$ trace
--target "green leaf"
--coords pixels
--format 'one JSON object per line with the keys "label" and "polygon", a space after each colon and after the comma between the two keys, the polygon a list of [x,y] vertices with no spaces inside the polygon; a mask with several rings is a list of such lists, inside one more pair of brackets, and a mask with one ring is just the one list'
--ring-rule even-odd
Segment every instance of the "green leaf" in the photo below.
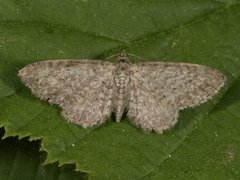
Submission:
{"label": "green leaf", "polygon": [[[41,165],[45,159],[47,154],[44,152],[39,152],[39,147],[41,140],[33,141],[29,142],[27,137],[20,140],[15,137],[10,137],[0,141],[0,159],[1,157],[0,166],[0,179],[16,179],[20,180],[33,179],[52,179],[56,178],[65,180],[66,179],[76,179],[83,180],[87,179],[87,174],[78,172],[74,172],[75,165],[65,165],[60,168],[58,167],[58,163],[54,163],[43,166]],[[3,132],[3,128],[0,128],[1,138]]]}
{"label": "green leaf", "polygon": [[[45,164],[58,161],[60,165],[67,163],[76,163],[76,169],[89,173],[90,179],[166,179],[173,178],[184,179],[188,178],[209,179],[237,179],[240,168],[240,142],[239,132],[240,128],[239,96],[240,80],[240,62],[239,58],[240,46],[240,1],[208,1],[204,0],[189,1],[185,0],[177,1],[97,1],[48,1],[4,0],[0,6],[1,27],[0,46],[0,127],[4,126],[6,132],[4,137],[17,136],[21,138],[30,136],[30,140],[42,139],[41,150],[48,152]],[[140,129],[132,125],[125,116],[120,123],[114,122],[114,118],[108,119],[106,123],[99,127],[86,129],[66,121],[60,114],[62,110],[56,104],[52,106],[31,94],[30,90],[26,88],[17,75],[19,70],[28,64],[39,61],[53,59],[105,59],[113,54],[119,53],[124,49],[128,52],[152,61],[166,61],[194,63],[209,66],[217,69],[227,76],[227,83],[215,97],[210,101],[192,109],[190,108],[180,112],[180,116],[176,125],[162,134],[151,133],[147,134]],[[141,60],[134,57],[129,57],[133,63]],[[114,57],[109,60],[115,62]],[[1,145],[0,150],[5,148]]]}

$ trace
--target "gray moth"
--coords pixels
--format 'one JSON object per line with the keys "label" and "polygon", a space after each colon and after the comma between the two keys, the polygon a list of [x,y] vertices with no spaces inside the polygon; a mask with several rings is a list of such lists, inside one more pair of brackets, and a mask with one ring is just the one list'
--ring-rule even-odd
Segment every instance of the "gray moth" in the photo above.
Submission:
{"label": "gray moth", "polygon": [[24,83],[29,87],[34,94],[44,100],[48,100],[50,104],[58,104],[62,109],[62,116],[70,122],[80,125],[85,128],[90,127],[104,123],[106,119],[110,117],[111,113],[115,111],[116,121],[119,122],[125,110],[132,123],[148,132],[153,130],[158,133],[160,133],[176,124],[179,110],[196,106],[212,98],[220,89],[225,84],[226,78],[222,73],[215,69],[206,66],[188,63],[166,62],[141,62],[132,64],[124,50],[119,54],[116,62],[112,63],[108,61],[99,60],[81,59],[51,60],[33,63],[28,65],[19,71],[19,75]]}

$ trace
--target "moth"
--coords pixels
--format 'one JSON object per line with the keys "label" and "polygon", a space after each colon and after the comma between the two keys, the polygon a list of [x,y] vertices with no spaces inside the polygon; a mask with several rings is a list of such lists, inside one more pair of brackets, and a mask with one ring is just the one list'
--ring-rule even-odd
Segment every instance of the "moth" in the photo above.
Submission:
{"label": "moth", "polygon": [[29,87],[34,94],[44,100],[48,100],[50,104],[58,104],[62,109],[62,116],[70,122],[80,125],[85,128],[103,124],[113,111],[116,117],[116,121],[120,122],[122,115],[126,111],[128,116],[132,123],[140,127],[146,131],[153,131],[160,133],[174,125],[177,121],[179,110],[196,106],[212,98],[220,89],[225,84],[226,78],[222,73],[215,69],[206,66],[188,63],[168,62],[140,62],[132,64],[124,51],[119,54],[116,62],[112,63],[108,61],[101,60],[79,59],[51,60],[33,63],[28,65],[19,71],[19,75],[24,83]]}

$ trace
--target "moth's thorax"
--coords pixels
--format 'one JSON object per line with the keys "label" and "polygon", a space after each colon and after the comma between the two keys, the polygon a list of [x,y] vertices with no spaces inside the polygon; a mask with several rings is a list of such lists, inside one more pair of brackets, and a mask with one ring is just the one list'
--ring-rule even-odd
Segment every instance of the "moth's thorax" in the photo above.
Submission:
{"label": "moth's thorax", "polygon": [[128,87],[131,80],[132,69],[132,65],[127,56],[127,55],[122,53],[123,55],[122,57],[121,54],[120,54],[118,59],[115,64],[116,66],[115,72],[114,81],[116,88],[114,100],[114,106],[116,117],[116,121],[119,122],[126,106],[128,101],[129,95],[129,89]]}

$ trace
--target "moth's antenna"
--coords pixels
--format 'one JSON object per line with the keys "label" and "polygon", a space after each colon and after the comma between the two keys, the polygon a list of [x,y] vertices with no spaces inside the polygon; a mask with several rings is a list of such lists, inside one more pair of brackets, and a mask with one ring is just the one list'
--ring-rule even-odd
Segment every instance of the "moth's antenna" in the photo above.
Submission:
{"label": "moth's antenna", "polygon": [[[133,54],[126,54],[128,55],[136,57],[145,61],[149,61],[148,60],[141,57],[137,56]],[[115,54],[111,56],[106,59],[107,60],[115,56],[119,56],[121,54]],[[123,52],[125,53],[125,49]]]}
{"label": "moth's antenna", "polygon": [[115,56],[119,56],[119,54],[115,54],[111,56],[106,59],[107,60]]}
{"label": "moth's antenna", "polygon": [[145,61],[149,61],[148,60],[141,57],[137,56],[133,54],[128,54],[128,55],[136,57]]}

